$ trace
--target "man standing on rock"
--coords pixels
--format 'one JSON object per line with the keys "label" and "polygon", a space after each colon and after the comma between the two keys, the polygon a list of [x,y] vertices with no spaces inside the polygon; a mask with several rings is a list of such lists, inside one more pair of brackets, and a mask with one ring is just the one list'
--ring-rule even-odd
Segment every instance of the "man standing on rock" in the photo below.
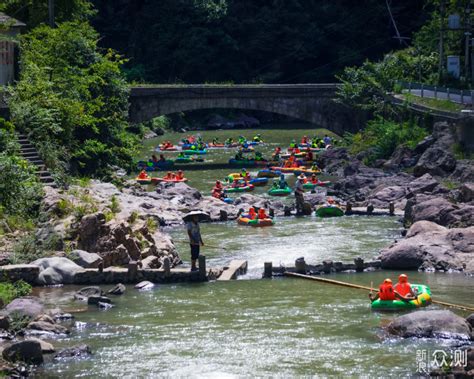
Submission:
{"label": "man standing on rock", "polygon": [[200,220],[199,215],[193,215],[190,220],[186,222],[186,227],[189,238],[191,251],[191,271],[197,271],[196,262],[199,258],[200,250],[200,246],[204,246],[200,232],[199,221]]}

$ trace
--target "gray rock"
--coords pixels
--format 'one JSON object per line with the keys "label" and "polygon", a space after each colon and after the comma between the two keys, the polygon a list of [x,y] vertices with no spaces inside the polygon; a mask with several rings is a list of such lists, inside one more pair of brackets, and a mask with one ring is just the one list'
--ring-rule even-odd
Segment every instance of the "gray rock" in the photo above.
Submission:
{"label": "gray rock", "polygon": [[15,299],[6,306],[2,312],[8,315],[15,313],[17,313],[28,316],[34,318],[39,315],[44,314],[45,310],[39,298],[31,296],[26,296],[28,297],[23,297]]}
{"label": "gray rock", "polygon": [[25,341],[16,342],[6,347],[3,351],[2,355],[4,359],[10,362],[22,362],[30,364],[38,365],[43,363],[43,358],[41,345],[39,342],[30,340],[23,340]]}
{"label": "gray rock", "polygon": [[433,146],[429,148],[422,154],[414,168],[414,175],[418,177],[428,173],[432,175],[436,175],[441,176],[446,175],[453,172],[456,166],[456,160],[453,154],[449,150],[441,148],[442,147]]}
{"label": "gray rock", "polygon": [[473,329],[474,327],[474,313],[470,315],[466,318],[466,321],[470,324]]}
{"label": "gray rock", "polygon": [[73,250],[69,256],[70,259],[75,263],[84,268],[98,268],[101,262],[102,264],[103,260],[102,259],[98,254],[94,253],[89,253],[85,251],[81,250]]}
{"label": "gray rock", "polygon": [[427,173],[412,181],[408,184],[408,188],[410,192],[415,193],[432,192],[439,184],[439,182],[433,178],[430,174]]}
{"label": "gray rock", "polygon": [[38,266],[26,264],[19,264],[17,265],[8,265],[0,266],[0,276],[3,280],[13,282],[20,280],[24,281],[31,284],[36,284],[40,269]]}
{"label": "gray rock", "polygon": [[32,337],[28,337],[27,340],[34,341],[40,343],[42,352],[44,354],[51,354],[55,352],[55,349],[53,345],[52,344],[38,338]]}
{"label": "gray rock", "polygon": [[113,288],[107,292],[108,294],[117,295],[121,295],[125,293],[126,289],[125,285],[124,285],[120,283]]}
{"label": "gray rock", "polygon": [[41,271],[38,277],[38,284],[43,285],[70,284],[74,283],[74,275],[79,271],[83,270],[83,268],[70,260],[62,257],[53,257],[51,258],[42,258],[32,262],[32,264],[39,266]]}
{"label": "gray rock", "polygon": [[110,304],[112,303],[110,299],[108,297],[104,296],[90,296],[87,301],[89,305],[98,305],[99,303]]}
{"label": "gray rock", "polygon": [[445,271],[450,269],[463,270],[466,272],[474,272],[474,227],[448,229],[435,223],[427,221],[419,221],[412,225],[408,231],[405,239],[399,241],[382,250],[380,256],[381,264],[382,268],[389,269],[415,269],[431,267],[441,271]]}
{"label": "gray rock", "polygon": [[430,310],[424,311],[420,310],[396,318],[388,325],[387,329],[389,333],[406,338],[414,337],[425,338],[443,338],[467,340],[471,340],[471,328],[464,318],[458,316],[452,312],[447,310]]}
{"label": "gray rock", "polygon": [[467,202],[473,201],[474,199],[474,185],[473,181],[468,183],[464,183],[460,188],[460,201]]}
{"label": "gray rock", "polygon": [[142,268],[145,269],[150,269],[159,268],[161,264],[159,258],[156,256],[148,256],[148,257],[142,260]]}
{"label": "gray rock", "polygon": [[8,316],[4,315],[0,315],[0,329],[5,330],[9,330],[10,326],[10,320]]}
{"label": "gray rock", "polygon": [[84,344],[76,346],[69,348],[63,349],[57,353],[54,357],[54,359],[58,360],[72,358],[84,358],[91,355],[92,353],[90,347],[87,345]]}
{"label": "gray rock", "polygon": [[71,332],[67,328],[61,325],[44,321],[34,321],[30,323],[29,323],[27,327],[27,331],[28,330],[34,334],[68,334]]}
{"label": "gray rock", "polygon": [[81,289],[75,293],[74,298],[77,300],[83,301],[87,301],[88,298],[92,296],[102,296],[103,292],[100,287],[96,286],[88,286],[90,287],[85,287]]}
{"label": "gray rock", "polygon": [[143,291],[148,290],[150,290],[154,288],[154,284],[148,281],[143,281],[135,285],[135,288]]}

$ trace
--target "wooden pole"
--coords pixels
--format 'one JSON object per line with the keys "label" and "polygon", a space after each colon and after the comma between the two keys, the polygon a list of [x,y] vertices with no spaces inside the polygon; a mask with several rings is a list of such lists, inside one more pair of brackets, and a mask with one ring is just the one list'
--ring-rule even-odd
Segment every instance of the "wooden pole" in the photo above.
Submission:
{"label": "wooden pole", "polygon": [[[316,281],[352,288],[367,290],[371,291],[373,289],[370,287],[349,283],[325,278],[301,274],[290,272],[285,272],[284,275],[287,276],[294,277]],[[436,300],[431,300],[432,303],[468,311],[474,311],[474,307],[460,305]],[[377,292],[379,290],[375,290]]]}

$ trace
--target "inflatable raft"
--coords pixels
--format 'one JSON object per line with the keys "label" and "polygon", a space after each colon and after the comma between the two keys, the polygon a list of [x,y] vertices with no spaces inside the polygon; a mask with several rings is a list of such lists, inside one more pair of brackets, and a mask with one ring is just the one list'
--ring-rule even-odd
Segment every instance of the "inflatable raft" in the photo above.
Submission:
{"label": "inflatable raft", "polygon": [[306,189],[311,189],[311,190],[318,186],[325,187],[330,185],[332,183],[329,181],[319,181],[316,183],[308,182],[303,184],[303,188]]}
{"label": "inflatable raft", "polygon": [[137,164],[137,168],[140,170],[153,171],[162,170],[166,170],[172,167],[174,163],[173,161],[169,160],[163,162],[159,161],[155,163],[151,161],[139,161]]}
{"label": "inflatable raft", "polygon": [[412,309],[427,306],[431,304],[431,291],[429,287],[425,285],[419,284],[411,284],[412,288],[417,295],[416,299],[408,301],[396,300],[383,300],[377,299],[371,303],[371,308],[375,310],[392,311],[408,309]]}
{"label": "inflatable raft", "polygon": [[136,177],[137,184],[138,183],[143,185],[147,185],[152,183],[152,179],[151,177],[143,178]]}
{"label": "inflatable raft", "polygon": [[188,180],[187,178],[179,179],[174,179],[156,178],[151,178],[151,182],[156,183],[163,182],[172,183],[187,182]]}
{"label": "inflatable raft", "polygon": [[269,195],[274,196],[287,196],[291,194],[292,192],[291,188],[289,187],[287,187],[283,189],[277,188],[278,189],[272,188],[268,191],[268,193]]}
{"label": "inflatable raft", "polygon": [[237,220],[239,225],[243,225],[255,227],[262,227],[271,226],[274,224],[273,220],[269,218],[263,219],[255,219],[253,220],[248,218],[244,216],[242,216]]}
{"label": "inflatable raft", "polygon": [[252,191],[254,188],[254,186],[250,184],[246,186],[236,187],[226,187],[224,190],[225,193],[232,193],[247,192]]}
{"label": "inflatable raft", "polygon": [[339,206],[335,205],[325,205],[318,207],[316,210],[316,215],[320,217],[339,217],[344,215],[344,212]]}
{"label": "inflatable raft", "polygon": [[321,173],[321,170],[315,170],[303,168],[299,168],[295,170],[294,169],[293,174],[297,176],[303,173],[304,174],[308,176],[314,174],[318,175],[319,174]]}
{"label": "inflatable raft", "polygon": [[264,177],[259,177],[261,178],[255,178],[250,180],[249,183],[255,186],[263,186],[267,184],[268,182],[268,178]]}
{"label": "inflatable raft", "polygon": [[268,169],[265,169],[258,171],[257,177],[262,178],[271,178],[280,177],[281,173],[280,171],[275,171]]}
{"label": "inflatable raft", "polygon": [[167,146],[169,147],[158,146],[156,149],[156,151],[176,151],[179,149],[175,146]]}
{"label": "inflatable raft", "polygon": [[206,149],[202,150],[196,150],[191,149],[187,150],[183,150],[182,152],[186,155],[202,155],[207,154],[207,150]]}

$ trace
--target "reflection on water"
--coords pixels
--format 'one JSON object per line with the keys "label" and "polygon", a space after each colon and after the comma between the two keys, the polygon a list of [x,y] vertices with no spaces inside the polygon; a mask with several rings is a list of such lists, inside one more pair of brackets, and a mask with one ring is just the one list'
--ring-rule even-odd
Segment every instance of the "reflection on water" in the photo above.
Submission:
{"label": "reflection on water", "polygon": [[[53,342],[58,347],[79,343],[89,343],[95,354],[89,359],[46,364],[38,377],[78,376],[85,377],[122,377],[183,376],[214,377],[322,375],[345,375],[398,376],[416,373],[416,349],[432,350],[448,346],[450,342],[438,340],[403,340],[386,336],[382,328],[393,318],[393,314],[371,312],[365,291],[296,279],[284,278],[269,280],[245,280],[197,284],[163,285],[150,292],[138,292],[130,286],[125,295],[114,299],[116,307],[106,312],[90,308],[88,312],[77,314],[77,319],[87,325],[66,339]],[[358,256],[371,260],[379,248],[397,236],[400,225],[394,217],[344,217],[335,219],[295,218],[279,219],[274,228],[256,229],[237,226],[233,223],[203,225],[202,230],[206,243],[226,247],[225,251],[205,249],[210,265],[224,265],[234,258],[248,259],[250,268],[248,278],[261,277],[264,261],[292,264],[297,257],[304,256],[309,263],[318,263],[325,259],[348,261]],[[435,299],[461,303],[472,303],[473,279],[462,275],[432,274],[409,272],[411,282],[427,283],[432,289]],[[40,294],[46,302],[66,308],[83,306],[71,301],[75,287],[43,289]],[[378,284],[387,276],[396,278],[399,273],[385,271],[360,274],[343,274],[331,275],[339,280],[365,285]],[[174,235],[182,238],[184,231],[175,231]]]}

